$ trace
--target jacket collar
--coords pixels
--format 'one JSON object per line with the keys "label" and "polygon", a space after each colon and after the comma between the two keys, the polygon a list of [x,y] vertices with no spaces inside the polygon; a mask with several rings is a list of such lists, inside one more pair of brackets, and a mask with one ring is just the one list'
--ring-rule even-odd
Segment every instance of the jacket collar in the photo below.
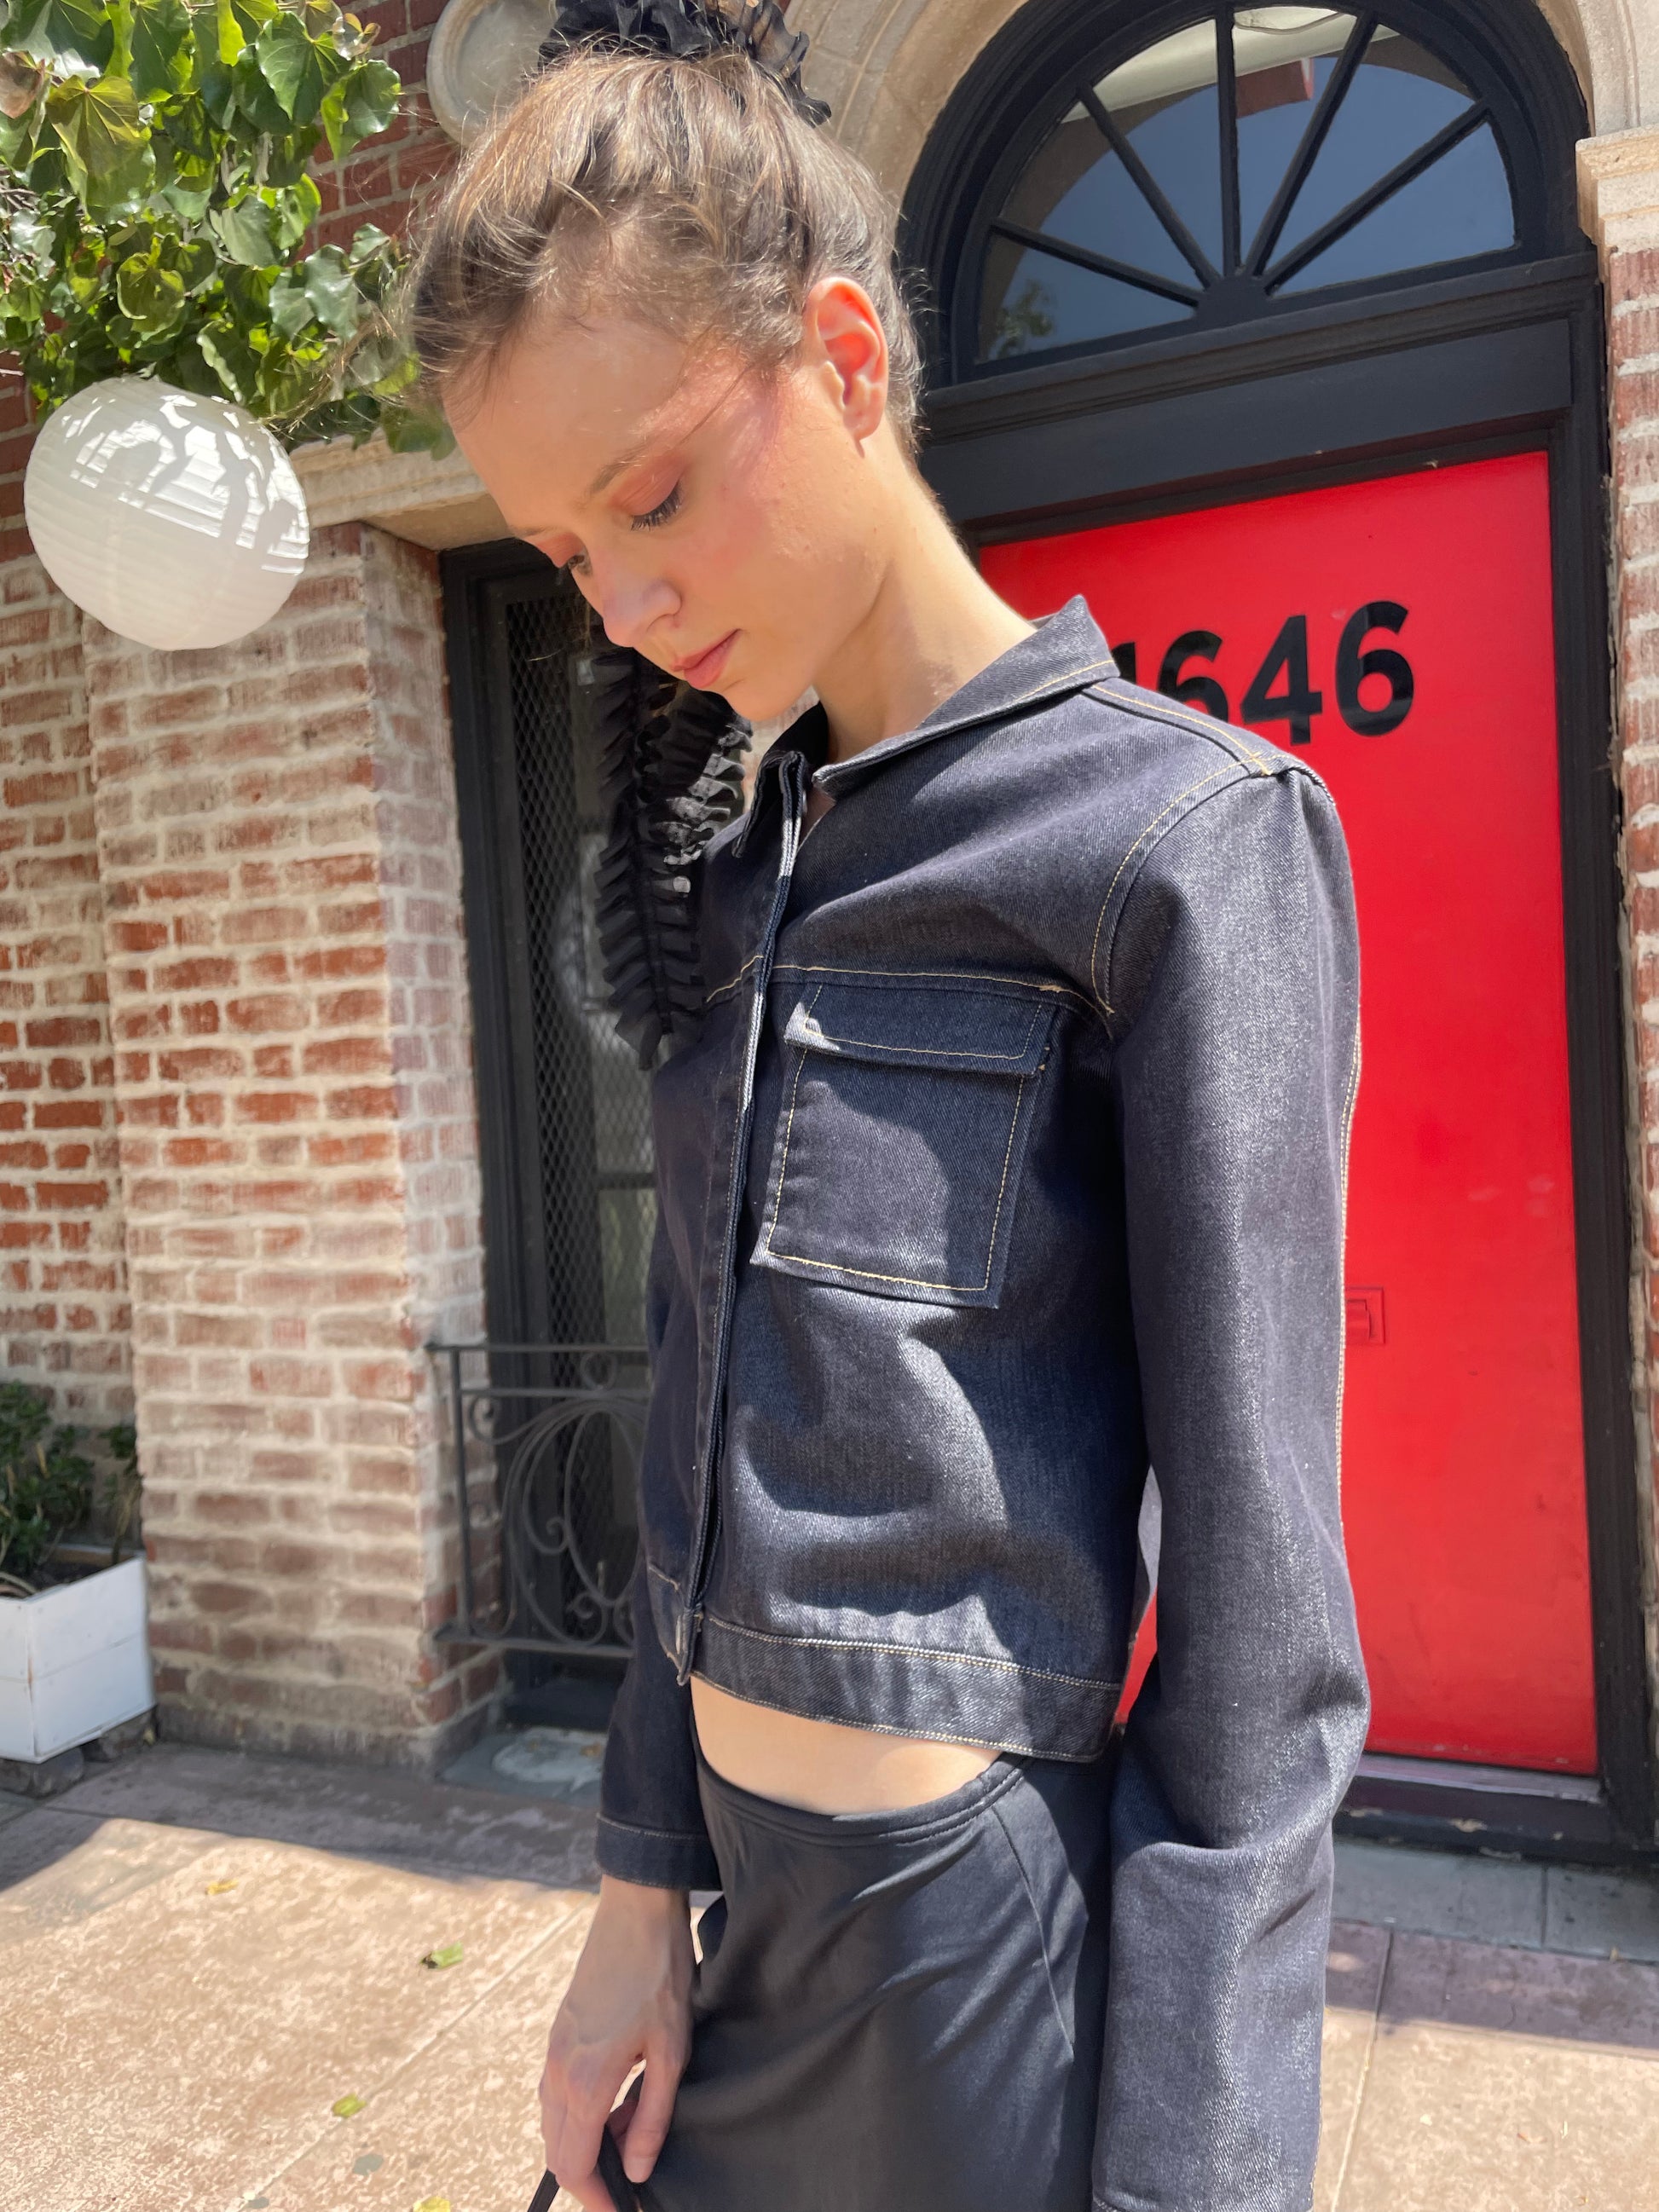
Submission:
{"label": "jacket collar", "polygon": [[817,703],[783,732],[771,751],[800,750],[826,789],[839,793],[898,754],[935,738],[1037,706],[1120,673],[1105,640],[1081,592],[1054,611],[1035,618],[1036,628],[965,683],[910,731],[892,735],[842,762],[829,761],[827,716]]}

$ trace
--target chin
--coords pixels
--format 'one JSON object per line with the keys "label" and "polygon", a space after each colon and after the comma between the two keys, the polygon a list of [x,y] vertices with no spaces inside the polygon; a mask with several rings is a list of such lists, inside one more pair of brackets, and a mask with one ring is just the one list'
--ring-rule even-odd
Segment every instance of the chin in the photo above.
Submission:
{"label": "chin", "polygon": [[717,688],[734,710],[757,726],[787,717],[793,719],[793,710],[796,709],[811,680],[791,677],[773,680],[750,676],[724,679]]}

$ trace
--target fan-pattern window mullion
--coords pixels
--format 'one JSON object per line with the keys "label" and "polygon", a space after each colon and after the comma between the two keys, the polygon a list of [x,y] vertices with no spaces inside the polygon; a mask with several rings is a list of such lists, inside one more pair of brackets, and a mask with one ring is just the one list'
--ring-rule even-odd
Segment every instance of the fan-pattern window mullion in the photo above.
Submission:
{"label": "fan-pattern window mullion", "polygon": [[1261,274],[1278,240],[1291,204],[1307,179],[1324,143],[1343,97],[1361,60],[1376,21],[1375,10],[1365,10],[1356,17],[1343,49],[1309,119],[1305,131],[1251,242],[1249,266],[1253,274]]}
{"label": "fan-pattern window mullion", "polygon": [[1514,246],[1515,221],[1507,174],[1488,106],[1441,58],[1384,20],[1381,9],[1223,5],[1082,84],[991,218],[981,290],[979,358],[988,361],[1195,322],[1239,320],[1327,284],[1395,278],[1413,269]]}
{"label": "fan-pattern window mullion", "polygon": [[1092,87],[1087,84],[1079,90],[1081,102],[1108,143],[1112,148],[1176,246],[1204,285],[1216,282],[1218,273],[1182,219]]}

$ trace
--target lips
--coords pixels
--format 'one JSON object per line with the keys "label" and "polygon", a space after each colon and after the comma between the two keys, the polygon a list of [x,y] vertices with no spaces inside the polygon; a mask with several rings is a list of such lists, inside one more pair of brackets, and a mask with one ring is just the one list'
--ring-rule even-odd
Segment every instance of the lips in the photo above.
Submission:
{"label": "lips", "polygon": [[730,647],[737,635],[735,629],[699,655],[677,664],[675,672],[696,689],[708,689],[716,680],[723,666]]}

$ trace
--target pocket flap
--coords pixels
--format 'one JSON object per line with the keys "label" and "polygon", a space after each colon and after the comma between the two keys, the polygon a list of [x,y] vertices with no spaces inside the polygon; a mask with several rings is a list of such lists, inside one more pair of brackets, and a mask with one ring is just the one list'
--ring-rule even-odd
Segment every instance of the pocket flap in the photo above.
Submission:
{"label": "pocket flap", "polygon": [[793,1007],[785,1029],[785,1042],[842,1058],[981,1074],[1032,1075],[1040,1064],[1055,1009],[1054,1001],[972,986],[910,983],[896,988],[837,982],[818,985]]}

